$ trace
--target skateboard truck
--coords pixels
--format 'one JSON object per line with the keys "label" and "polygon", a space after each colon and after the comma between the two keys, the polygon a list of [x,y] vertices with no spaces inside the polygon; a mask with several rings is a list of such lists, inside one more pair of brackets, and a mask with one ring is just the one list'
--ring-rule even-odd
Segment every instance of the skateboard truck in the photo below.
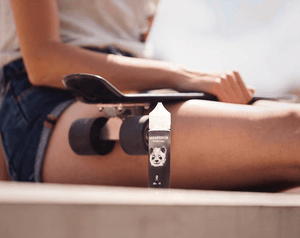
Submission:
{"label": "skateboard truck", "polygon": [[133,103],[129,104],[124,104],[121,103],[117,104],[102,104],[96,105],[99,107],[99,111],[104,112],[105,117],[91,118],[82,118],[73,122],[69,132],[69,142],[71,147],[74,152],[80,155],[107,155],[113,148],[115,141],[119,140],[122,148],[128,155],[143,155],[148,153],[148,134],[147,136],[149,122],[148,115],[143,115],[144,111],[150,108],[149,104],[137,104]]}
{"label": "skateboard truck", "polygon": [[150,108],[150,104],[144,103],[121,103],[117,104],[98,104],[99,110],[101,113],[102,111],[109,117],[114,117],[127,118],[135,115],[139,115],[143,113],[144,110],[149,110]]}

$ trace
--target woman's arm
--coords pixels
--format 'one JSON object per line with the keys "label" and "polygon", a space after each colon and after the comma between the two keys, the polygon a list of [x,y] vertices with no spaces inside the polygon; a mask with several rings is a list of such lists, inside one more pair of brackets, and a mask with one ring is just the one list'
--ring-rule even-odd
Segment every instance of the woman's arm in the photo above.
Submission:
{"label": "woman's arm", "polygon": [[61,80],[65,75],[73,73],[88,73],[101,75],[122,91],[139,91],[154,88],[172,88],[181,91],[204,91],[214,94],[222,101],[245,103],[251,99],[250,93],[237,73],[223,76],[219,75],[205,74],[187,71],[168,62],[157,61],[153,60],[132,58],[114,55],[109,55],[93,52],[63,43],[60,38],[60,27],[56,0],[45,0],[41,1],[23,0],[10,0],[12,7],[21,51],[30,80],[33,85],[64,88]]}
{"label": "woman's arm", "polygon": [[60,39],[59,22],[56,0],[31,1],[33,0],[11,0],[17,31],[19,41],[21,50],[30,79],[33,84],[56,87],[64,87],[61,82],[62,77],[71,73],[91,73],[101,75],[122,90],[142,90],[146,88],[150,88],[155,84],[159,87],[164,87],[168,85],[168,79],[173,70],[171,64],[149,60],[129,58],[92,52],[73,46],[62,43]]}

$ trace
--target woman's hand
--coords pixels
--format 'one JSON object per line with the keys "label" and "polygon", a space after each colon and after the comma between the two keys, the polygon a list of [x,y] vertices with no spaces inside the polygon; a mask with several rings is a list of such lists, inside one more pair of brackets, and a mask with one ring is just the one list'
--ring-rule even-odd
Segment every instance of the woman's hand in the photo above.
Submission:
{"label": "woman's hand", "polygon": [[201,91],[209,93],[214,95],[222,102],[245,104],[249,103],[252,99],[255,89],[246,85],[238,72],[234,71],[230,73],[202,73],[195,71],[188,70],[184,68],[180,67],[181,74],[184,78],[178,81],[181,83],[177,82],[176,89],[180,91]]}

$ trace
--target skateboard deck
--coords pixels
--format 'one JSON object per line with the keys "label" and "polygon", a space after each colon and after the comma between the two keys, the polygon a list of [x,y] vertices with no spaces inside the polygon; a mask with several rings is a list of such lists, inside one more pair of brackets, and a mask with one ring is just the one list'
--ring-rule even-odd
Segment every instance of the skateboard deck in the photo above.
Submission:
{"label": "skateboard deck", "polygon": [[[175,91],[171,93],[154,93],[156,94],[148,93],[124,94],[121,92],[104,78],[100,76],[91,74],[82,74],[71,74],[64,77],[63,80],[64,85],[72,92],[79,101],[90,104],[124,104],[147,103],[154,104],[158,102],[167,103],[171,103],[189,100],[192,99],[198,99],[214,101],[218,101],[217,97],[213,95],[207,93],[201,92],[177,92]],[[254,99],[248,104],[251,104],[258,100],[268,100],[290,102],[297,102],[297,95],[279,95],[274,97],[264,97],[257,96],[252,98]]]}
{"label": "skateboard deck", "polygon": [[[63,78],[63,82],[79,101],[90,104],[96,104],[100,112],[104,113],[97,118],[80,118],[73,122],[69,132],[69,143],[74,152],[80,155],[101,155],[108,154],[113,148],[115,140],[119,140],[122,148],[128,155],[144,155],[148,153],[148,128],[149,118],[147,114],[148,110],[159,102],[166,104],[189,100],[192,99],[209,100],[217,101],[216,96],[201,92],[181,92],[163,93],[158,89],[159,93],[150,93],[124,94],[102,77],[90,74],[71,74]],[[286,98],[274,98],[254,97],[250,104],[260,99],[269,100],[278,100],[282,99],[286,100]],[[122,119],[117,121],[114,119]]]}
{"label": "skateboard deck", "polygon": [[94,104],[99,104],[97,103],[106,104],[129,103],[150,103],[165,102],[163,103],[185,101],[191,99],[197,99],[212,100],[217,101],[217,98],[214,96],[206,93],[200,92],[182,92],[162,93],[156,94],[146,93],[128,94],[124,94],[115,87],[105,79],[97,75],[87,74],[72,74],[64,77],[63,82],[68,89],[77,97],[77,99],[85,103]]}

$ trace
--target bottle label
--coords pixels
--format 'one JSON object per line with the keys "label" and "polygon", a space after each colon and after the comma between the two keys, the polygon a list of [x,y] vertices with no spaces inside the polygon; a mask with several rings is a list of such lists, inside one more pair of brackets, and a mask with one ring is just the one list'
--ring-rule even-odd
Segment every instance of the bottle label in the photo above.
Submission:
{"label": "bottle label", "polygon": [[149,169],[148,173],[149,177],[148,181],[148,187],[153,187],[170,188],[170,131],[151,131],[150,129],[149,134],[149,166],[148,164]]}

